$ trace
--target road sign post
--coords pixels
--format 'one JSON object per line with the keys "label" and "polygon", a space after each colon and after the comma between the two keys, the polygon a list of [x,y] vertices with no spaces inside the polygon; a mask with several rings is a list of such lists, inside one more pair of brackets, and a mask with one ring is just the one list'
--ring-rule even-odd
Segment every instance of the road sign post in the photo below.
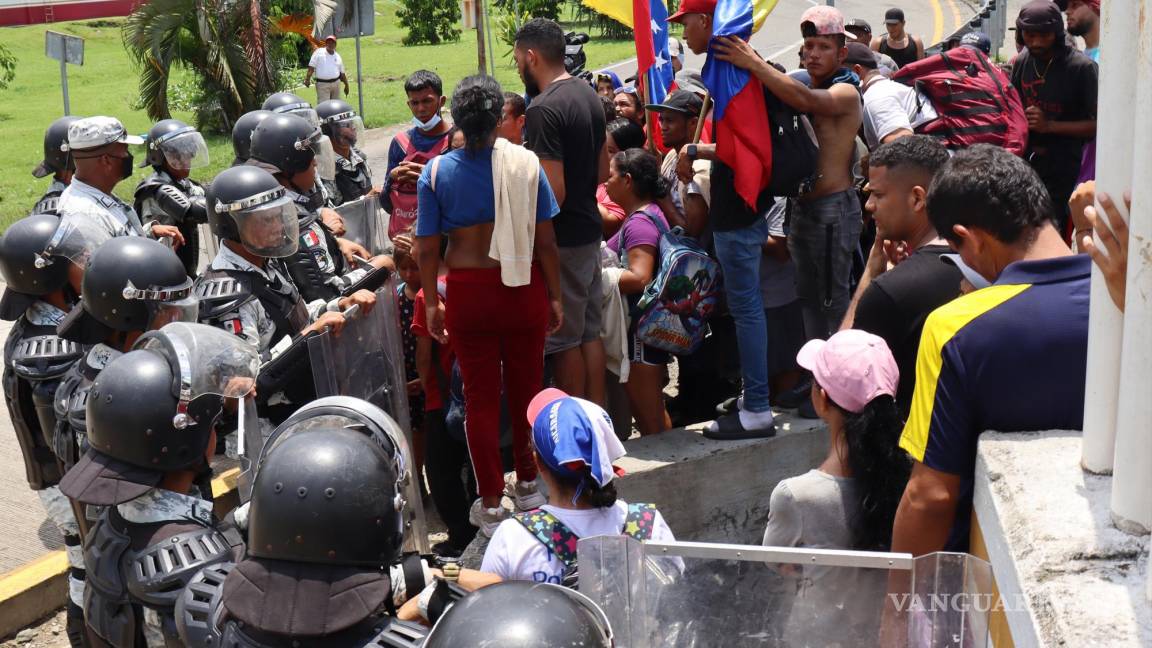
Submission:
{"label": "road sign post", "polygon": [[45,56],[59,61],[64,108],[64,115],[71,114],[68,88],[67,69],[68,64],[82,66],[84,55],[84,38],[52,31],[45,31]]}

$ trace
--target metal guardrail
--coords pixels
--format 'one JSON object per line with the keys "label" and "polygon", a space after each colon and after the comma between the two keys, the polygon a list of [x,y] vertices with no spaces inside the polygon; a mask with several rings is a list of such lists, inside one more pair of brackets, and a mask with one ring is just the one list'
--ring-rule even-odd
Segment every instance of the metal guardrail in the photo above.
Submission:
{"label": "metal guardrail", "polygon": [[926,49],[925,55],[933,55],[957,45],[964,35],[971,32],[982,32],[989,36],[991,43],[991,51],[993,59],[1003,47],[1008,25],[1008,6],[1009,0],[983,0],[979,3],[978,8],[966,23],[939,43],[933,44]]}

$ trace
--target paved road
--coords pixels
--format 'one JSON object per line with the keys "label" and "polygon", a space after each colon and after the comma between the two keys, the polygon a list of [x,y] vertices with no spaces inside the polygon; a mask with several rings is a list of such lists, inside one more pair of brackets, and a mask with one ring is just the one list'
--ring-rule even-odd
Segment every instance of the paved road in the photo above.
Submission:
{"label": "paved road", "polygon": [[[46,520],[37,496],[27,488],[19,449],[5,408],[0,414],[0,575],[43,555],[48,550],[61,548],[62,541],[54,526]],[[767,58],[777,60],[788,67],[794,66],[800,43],[799,16],[817,0],[782,0],[753,39],[754,46]],[[901,0],[899,4],[908,16],[908,30],[930,44],[957,29],[971,13],[967,0]],[[393,135],[407,125],[370,130],[363,146],[375,178],[382,179],[386,168],[387,150]],[[837,4],[848,18],[865,18],[879,34],[883,29],[883,15],[889,4],[866,0],[839,0]],[[635,61],[626,61],[611,68],[624,78],[635,71]],[[689,53],[687,67],[701,68],[704,58]],[[0,321],[0,340],[7,335],[11,323]],[[595,48],[595,40],[586,47]]]}

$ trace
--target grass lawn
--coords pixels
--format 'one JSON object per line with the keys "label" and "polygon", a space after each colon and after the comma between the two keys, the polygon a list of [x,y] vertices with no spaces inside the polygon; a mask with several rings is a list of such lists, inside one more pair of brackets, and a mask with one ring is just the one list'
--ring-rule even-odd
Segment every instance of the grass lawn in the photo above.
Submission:
{"label": "grass lawn", "polygon": [[[41,158],[43,131],[49,123],[63,113],[58,63],[44,56],[44,32],[49,29],[85,37],[85,66],[68,68],[71,110],[78,115],[108,114],[120,118],[131,132],[144,133],[152,125],[144,112],[131,107],[137,97],[137,74],[122,45],[120,27],[122,19],[101,20],[3,29],[5,43],[19,58],[12,87],[0,93],[0,131],[5,142],[0,148],[0,228],[28,213],[49,182],[31,177],[31,170]],[[435,46],[402,46],[404,31],[395,24],[396,1],[376,0],[376,35],[362,38],[361,48],[365,98],[365,121],[371,128],[407,121],[411,117],[404,103],[403,80],[406,74],[422,67],[436,71],[445,81],[447,95],[458,80],[476,71],[476,31],[465,31],[460,42]],[[632,42],[595,40],[585,46],[590,69],[635,56]],[[207,180],[232,160],[231,142],[224,136],[208,136],[212,167],[195,171],[194,178]],[[509,89],[523,90],[506,45],[496,42],[497,79]],[[353,40],[345,38],[339,46],[352,82],[351,104],[357,105]],[[130,202],[132,189],[148,170],[140,168],[134,178],[121,182],[116,192]],[[295,92],[314,102],[314,89],[297,88]],[[191,120],[191,115],[176,113],[173,117]],[[144,150],[137,148],[133,152],[140,160]]]}

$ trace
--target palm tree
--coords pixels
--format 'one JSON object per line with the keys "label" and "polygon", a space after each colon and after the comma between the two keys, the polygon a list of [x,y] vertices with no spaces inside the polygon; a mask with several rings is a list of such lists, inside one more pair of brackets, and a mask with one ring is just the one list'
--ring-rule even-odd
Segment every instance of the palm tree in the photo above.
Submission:
{"label": "palm tree", "polygon": [[266,96],[276,90],[277,72],[269,53],[268,38],[271,26],[261,0],[153,0],[141,5],[126,21],[123,34],[126,49],[141,67],[140,86],[141,101],[150,118],[158,120],[170,117],[168,87],[174,66],[182,67],[197,76],[202,97],[214,99],[213,105],[198,107],[197,121],[204,121],[207,114],[215,113],[223,118],[221,126],[226,128],[243,113],[257,108]]}

